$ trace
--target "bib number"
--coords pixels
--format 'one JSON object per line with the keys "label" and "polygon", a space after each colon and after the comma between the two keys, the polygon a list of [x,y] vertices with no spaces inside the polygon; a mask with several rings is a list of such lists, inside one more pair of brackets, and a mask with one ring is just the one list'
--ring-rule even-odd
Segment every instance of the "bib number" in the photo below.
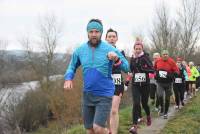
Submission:
{"label": "bib number", "polygon": [[162,78],[167,78],[167,72],[165,71],[159,71],[159,77]]}
{"label": "bib number", "polygon": [[146,74],[144,73],[135,73],[135,77],[134,82],[146,82]]}
{"label": "bib number", "polygon": [[112,74],[113,81],[115,85],[121,85],[122,81],[121,74]]}
{"label": "bib number", "polygon": [[175,83],[182,83],[182,78],[175,78]]}

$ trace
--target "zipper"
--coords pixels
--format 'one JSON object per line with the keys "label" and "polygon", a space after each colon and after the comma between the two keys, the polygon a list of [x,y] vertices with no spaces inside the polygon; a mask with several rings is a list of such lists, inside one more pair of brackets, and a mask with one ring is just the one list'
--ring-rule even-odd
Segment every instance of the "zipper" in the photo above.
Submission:
{"label": "zipper", "polygon": [[92,63],[94,66],[94,53],[95,49],[96,48],[92,47]]}
{"label": "zipper", "polygon": [[[137,59],[136,64],[139,64],[140,61],[139,60],[141,59],[137,58],[136,61]],[[140,72],[138,68],[137,67],[136,65],[136,69],[138,73],[141,73],[143,72]],[[141,84],[139,84],[141,88],[142,85],[142,82],[138,82]],[[145,75],[146,75],[146,74],[145,73]]]}

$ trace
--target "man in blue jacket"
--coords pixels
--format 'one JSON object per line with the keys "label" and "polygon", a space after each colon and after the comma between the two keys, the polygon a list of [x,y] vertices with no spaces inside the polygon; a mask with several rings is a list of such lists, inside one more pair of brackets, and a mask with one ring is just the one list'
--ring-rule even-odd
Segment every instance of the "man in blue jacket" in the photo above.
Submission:
{"label": "man in blue jacket", "polygon": [[108,133],[105,127],[106,121],[110,113],[111,106],[112,102],[112,98],[115,89],[113,81],[111,76],[112,72],[112,68],[113,64],[120,67],[124,72],[128,72],[129,68],[128,61],[124,57],[117,49],[112,46],[101,40],[103,30],[103,26],[100,20],[96,19],[93,19],[88,22],[87,29],[88,37],[89,41],[83,44],[75,50],[73,54],[69,65],[66,71],[65,76],[64,89],[69,90],[73,88],[73,83],[72,81],[74,77],[76,70],[80,65],[82,66],[83,74],[84,85],[83,90],[83,105],[82,109],[83,113],[84,126],[87,130],[87,134],[104,134]]}

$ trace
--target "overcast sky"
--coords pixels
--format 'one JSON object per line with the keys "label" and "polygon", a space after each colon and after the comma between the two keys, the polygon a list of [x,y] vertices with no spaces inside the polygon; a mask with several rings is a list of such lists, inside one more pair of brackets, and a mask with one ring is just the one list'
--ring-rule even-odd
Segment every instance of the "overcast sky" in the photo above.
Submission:
{"label": "overcast sky", "polygon": [[0,39],[5,39],[9,40],[9,44],[8,49],[22,49],[17,40],[23,36],[23,35],[28,33],[30,37],[36,36],[36,28],[38,21],[39,16],[43,16],[47,14],[55,14],[60,20],[64,22],[63,33],[63,38],[57,50],[64,52],[68,48],[77,44],[87,41],[87,37],[86,28],[87,22],[92,18],[98,18],[102,20],[104,27],[104,31],[103,38],[104,40],[106,31],[110,27],[117,30],[119,35],[119,39],[118,43],[120,48],[125,48],[129,47],[133,45],[134,37],[133,35],[144,33],[147,37],[148,32],[151,28],[153,19],[155,16],[155,10],[158,5],[163,1],[169,6],[169,12],[173,15],[176,11],[180,5],[181,0],[0,0]]}

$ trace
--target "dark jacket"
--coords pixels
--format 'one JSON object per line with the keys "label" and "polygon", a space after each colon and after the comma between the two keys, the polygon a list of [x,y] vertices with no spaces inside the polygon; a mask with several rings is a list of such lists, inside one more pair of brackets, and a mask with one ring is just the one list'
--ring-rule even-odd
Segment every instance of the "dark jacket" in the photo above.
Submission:
{"label": "dark jacket", "polygon": [[[185,82],[188,78],[187,71],[186,73],[186,69],[181,63],[181,66],[179,68],[179,74],[174,75],[173,85],[174,84],[175,85],[184,84]],[[177,78],[182,80],[179,82],[175,79],[178,79]]]}
{"label": "dark jacket", "polygon": [[149,57],[145,52],[144,55],[141,56],[136,58],[132,57],[130,61],[130,69],[133,74],[132,83],[136,85],[145,85],[149,84],[150,80],[149,79],[149,73],[154,73],[153,65]]}

